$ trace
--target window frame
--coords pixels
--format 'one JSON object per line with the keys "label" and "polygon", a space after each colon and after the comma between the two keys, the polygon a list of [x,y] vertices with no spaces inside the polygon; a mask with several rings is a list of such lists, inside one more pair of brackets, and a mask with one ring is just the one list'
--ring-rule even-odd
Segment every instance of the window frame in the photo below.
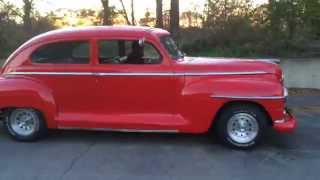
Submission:
{"label": "window frame", "polygon": [[[93,59],[94,50],[93,43],[92,39],[86,38],[83,39],[81,38],[77,39],[61,39],[52,41],[48,41],[40,43],[34,46],[29,55],[28,58],[27,62],[32,65],[43,66],[59,66],[63,65],[70,66],[84,66],[93,65],[94,62]],[[88,43],[89,47],[89,59],[88,63],[83,64],[67,63],[39,63],[35,62],[32,60],[32,56],[35,52],[41,48],[42,48],[51,44],[60,43],[64,43],[66,42],[84,42]]]}
{"label": "window frame", "polygon": [[116,38],[117,37],[113,38],[100,38],[95,40],[96,53],[96,57],[95,62],[97,65],[116,66],[140,66],[138,65],[147,66],[145,65],[151,66],[160,65],[164,65],[165,61],[164,60],[164,56],[160,50],[157,47],[154,42],[150,41],[151,40],[146,39],[144,43],[146,44],[147,43],[149,44],[156,50],[160,57],[159,62],[160,63],[154,64],[109,64],[105,63],[105,64],[100,63],[100,50],[99,43],[102,41],[138,41],[142,38],[138,38],[134,37],[135,38],[129,37],[120,37]]}

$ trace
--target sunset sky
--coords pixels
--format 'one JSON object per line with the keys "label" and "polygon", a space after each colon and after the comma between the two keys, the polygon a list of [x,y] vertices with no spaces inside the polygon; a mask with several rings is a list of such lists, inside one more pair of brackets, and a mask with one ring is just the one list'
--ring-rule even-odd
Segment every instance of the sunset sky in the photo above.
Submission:
{"label": "sunset sky", "polygon": [[[93,9],[101,9],[101,4],[100,0],[35,0],[36,5],[36,9],[40,11],[41,13],[45,13],[59,8],[76,9],[88,8]],[[151,12],[155,12],[156,5],[155,0],[135,0],[135,9],[137,18],[142,17],[147,9],[151,11]],[[194,10],[201,11],[203,10],[203,6],[206,0],[180,0],[180,11]],[[110,5],[113,6],[113,5],[120,9],[121,7],[119,0],[110,0]],[[8,0],[18,6],[22,6],[22,0]],[[164,9],[169,9],[170,5],[170,0],[164,0]],[[130,11],[130,0],[124,0],[127,10]],[[259,4],[267,2],[267,0],[253,0],[254,4]]]}

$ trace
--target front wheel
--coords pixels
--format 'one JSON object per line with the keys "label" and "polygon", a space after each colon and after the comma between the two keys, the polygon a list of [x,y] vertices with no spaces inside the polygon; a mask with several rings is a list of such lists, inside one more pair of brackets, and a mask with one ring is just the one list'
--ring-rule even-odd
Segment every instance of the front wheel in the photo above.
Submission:
{"label": "front wheel", "polygon": [[264,111],[261,110],[258,106],[250,105],[233,105],[228,107],[224,110],[222,112],[218,118],[215,127],[216,132],[219,138],[223,143],[228,145],[234,148],[243,149],[248,149],[253,147],[258,144],[264,133],[267,123],[267,117]]}
{"label": "front wheel", "polygon": [[7,116],[5,122],[5,126],[7,131],[15,140],[22,141],[34,141],[38,139],[44,135],[46,133],[47,129],[44,119],[41,113],[33,109],[23,108],[18,108],[10,111]]}

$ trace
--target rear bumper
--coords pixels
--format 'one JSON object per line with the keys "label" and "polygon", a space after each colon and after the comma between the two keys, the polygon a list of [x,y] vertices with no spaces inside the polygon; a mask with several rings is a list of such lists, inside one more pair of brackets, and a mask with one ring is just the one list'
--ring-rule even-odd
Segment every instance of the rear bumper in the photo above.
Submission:
{"label": "rear bumper", "polygon": [[296,119],[289,110],[286,110],[286,113],[284,119],[275,121],[274,122],[273,128],[277,131],[280,132],[288,133],[293,132],[296,128],[297,127],[297,123]]}

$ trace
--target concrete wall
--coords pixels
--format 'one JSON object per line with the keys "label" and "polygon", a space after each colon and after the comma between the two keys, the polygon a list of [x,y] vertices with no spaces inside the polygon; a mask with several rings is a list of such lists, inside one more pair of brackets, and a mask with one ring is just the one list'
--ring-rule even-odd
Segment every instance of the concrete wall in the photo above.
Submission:
{"label": "concrete wall", "polygon": [[307,59],[309,58],[305,59],[281,59],[280,63],[283,70],[285,74],[285,83],[287,87],[302,88],[315,88],[320,89],[320,58],[313,58]]}

